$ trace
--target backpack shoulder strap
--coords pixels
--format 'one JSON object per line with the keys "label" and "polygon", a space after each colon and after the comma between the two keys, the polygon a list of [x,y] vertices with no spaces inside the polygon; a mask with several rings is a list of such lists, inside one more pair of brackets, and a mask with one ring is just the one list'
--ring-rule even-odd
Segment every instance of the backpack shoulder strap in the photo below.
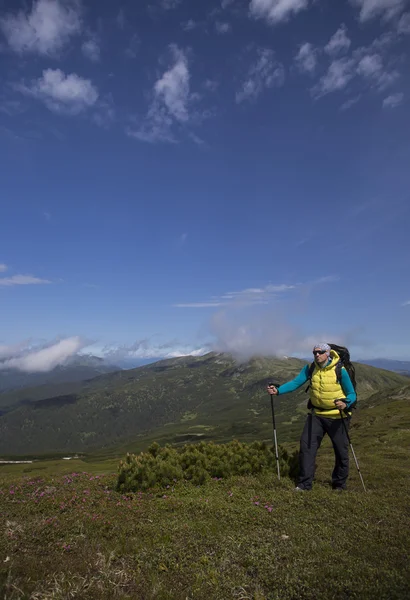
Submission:
{"label": "backpack shoulder strap", "polygon": [[[341,386],[342,368],[346,370],[348,374],[352,381],[352,378],[350,374],[348,369],[339,361],[336,366],[336,375],[337,381]],[[355,410],[357,403],[357,398],[353,403],[349,405],[349,411],[354,408]],[[355,384],[353,387],[355,388]],[[353,385],[353,380],[352,383]]]}
{"label": "backpack shoulder strap", "polygon": [[335,367],[336,375],[336,379],[337,383],[341,384],[342,372],[342,366],[343,368],[342,362],[343,361],[339,360]]}
{"label": "backpack shoulder strap", "polygon": [[315,364],[316,363],[312,362],[309,367],[308,374],[308,384],[305,390],[306,394],[310,388],[312,376],[315,368]]}

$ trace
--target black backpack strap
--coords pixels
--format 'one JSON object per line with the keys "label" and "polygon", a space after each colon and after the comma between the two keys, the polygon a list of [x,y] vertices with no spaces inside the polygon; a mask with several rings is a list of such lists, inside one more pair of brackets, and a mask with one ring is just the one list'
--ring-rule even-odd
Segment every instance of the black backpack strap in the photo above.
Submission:
{"label": "black backpack strap", "polygon": [[343,366],[341,361],[338,361],[335,368],[336,376],[336,380],[338,384],[341,384],[342,376],[342,366]]}
{"label": "black backpack strap", "polygon": [[306,394],[307,393],[309,389],[311,384],[311,379],[315,368],[315,364],[316,363],[312,362],[309,367],[308,376],[308,380],[309,382],[305,390]]}
{"label": "black backpack strap", "polygon": [[[342,368],[345,368],[348,373],[350,378],[350,375],[347,369],[343,365],[341,361],[339,361],[336,366],[335,371],[336,369],[336,381],[341,385],[342,372]],[[349,411],[352,409],[356,409],[357,402],[357,398],[349,407],[345,409],[346,415],[348,410]]]}

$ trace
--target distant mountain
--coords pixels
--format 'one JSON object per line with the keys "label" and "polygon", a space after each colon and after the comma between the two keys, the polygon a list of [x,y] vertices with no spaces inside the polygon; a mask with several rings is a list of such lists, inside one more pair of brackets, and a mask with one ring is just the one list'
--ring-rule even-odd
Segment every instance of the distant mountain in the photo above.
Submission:
{"label": "distant mountain", "polygon": [[98,376],[107,373],[120,370],[120,367],[108,364],[104,359],[90,355],[76,355],[67,360],[63,365],[60,365],[48,372],[34,373],[26,373],[16,369],[10,369],[0,370],[0,392],[10,391],[17,389],[36,386],[84,381]]}
{"label": "distant mountain", "polygon": [[[102,375],[90,381],[48,385],[0,394],[0,453],[14,456],[55,452],[86,452],[93,451],[110,452],[113,447],[134,451],[143,448],[151,439],[163,443],[180,443],[201,439],[222,442],[236,438],[246,441],[271,438],[272,428],[269,398],[265,386],[270,381],[282,383],[294,377],[305,363],[297,358],[281,359],[256,358],[239,365],[231,356],[212,353],[200,357],[187,357],[165,360],[139,368]],[[392,393],[410,398],[410,381],[397,373],[355,363],[361,408],[377,393],[386,400]],[[281,433],[281,441],[294,441],[298,438],[306,410],[307,396],[301,388],[297,393],[275,398],[277,425]]]}
{"label": "distant mountain", "polygon": [[360,360],[359,363],[370,365],[382,369],[388,370],[410,376],[410,361],[403,361],[390,359],[380,358],[379,359],[365,360]]}
{"label": "distant mountain", "polygon": [[163,357],[156,357],[154,358],[124,358],[116,361],[116,365],[117,364],[123,369],[133,369],[150,364],[157,362],[163,359]]}

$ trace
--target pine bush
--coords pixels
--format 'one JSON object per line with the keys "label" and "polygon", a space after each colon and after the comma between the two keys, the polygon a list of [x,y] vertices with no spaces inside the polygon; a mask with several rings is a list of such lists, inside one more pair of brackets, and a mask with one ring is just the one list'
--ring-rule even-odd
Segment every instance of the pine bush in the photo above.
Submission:
{"label": "pine bush", "polygon": [[[227,478],[237,475],[253,475],[269,471],[277,470],[274,449],[263,442],[254,442],[248,445],[235,440],[226,444],[205,443],[189,444],[177,449],[170,446],[161,447],[155,442],[144,452],[137,455],[129,454],[120,462],[117,483],[117,490],[124,493],[170,486],[179,481],[188,481],[195,485],[202,485],[211,478]],[[297,451],[291,455],[283,448],[279,447],[280,470],[283,477],[287,476],[294,479],[297,469]]]}

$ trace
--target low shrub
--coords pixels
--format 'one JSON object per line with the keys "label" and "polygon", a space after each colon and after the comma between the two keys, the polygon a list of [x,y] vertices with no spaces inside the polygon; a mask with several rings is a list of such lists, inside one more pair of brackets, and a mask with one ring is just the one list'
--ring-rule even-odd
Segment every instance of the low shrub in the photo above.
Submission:
{"label": "low shrub", "polygon": [[[237,475],[253,475],[272,470],[276,470],[276,461],[274,449],[263,442],[255,442],[247,444],[235,440],[226,444],[216,444],[212,442],[186,445],[180,448],[174,448],[170,446],[161,447],[155,442],[149,447],[148,451],[137,455],[127,454],[125,460],[120,462],[117,484],[117,491],[124,492],[132,492],[157,487],[164,487],[172,485],[178,481],[189,481],[196,485],[201,485],[211,478],[227,478]],[[297,452],[290,454],[283,448],[279,446],[279,456],[281,477],[295,477],[297,466]]]}

